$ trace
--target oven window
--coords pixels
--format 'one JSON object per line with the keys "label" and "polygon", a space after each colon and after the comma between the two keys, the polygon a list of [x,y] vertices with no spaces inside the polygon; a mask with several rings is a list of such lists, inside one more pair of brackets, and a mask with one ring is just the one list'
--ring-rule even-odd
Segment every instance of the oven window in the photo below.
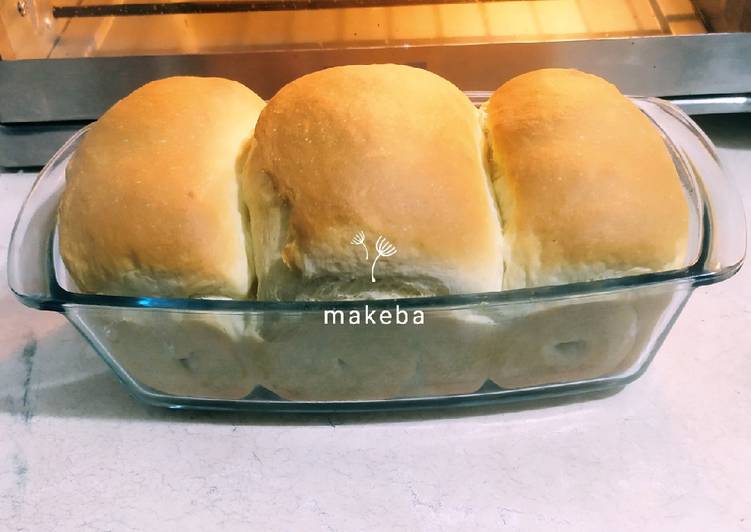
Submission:
{"label": "oven window", "polygon": [[567,40],[709,33],[751,30],[751,0],[503,0],[499,1],[359,0],[291,0],[146,2],[139,0],[3,0],[0,4],[0,55],[3,60],[42,58],[214,53],[256,50],[417,46],[422,45]]}

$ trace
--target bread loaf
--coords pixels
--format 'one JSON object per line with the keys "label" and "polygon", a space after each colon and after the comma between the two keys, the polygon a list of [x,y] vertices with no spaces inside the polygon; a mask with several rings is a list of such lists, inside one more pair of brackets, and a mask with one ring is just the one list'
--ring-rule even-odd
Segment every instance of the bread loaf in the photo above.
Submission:
{"label": "bread loaf", "polygon": [[81,291],[102,293],[178,297],[255,297],[266,300],[320,300],[385,298],[482,292],[589,280],[678,267],[686,261],[688,206],[674,162],[656,126],[613,86],[601,78],[573,70],[545,69],[521,75],[502,85],[480,111],[451,83],[425,70],[396,65],[357,65],[327,69],[299,78],[281,89],[267,104],[239,83],[217,78],[176,77],[149,83],[114,105],[91,128],[68,166],[66,186],[60,208],[60,248],[66,265]]}
{"label": "bread loaf", "polygon": [[[259,299],[348,299],[484,292],[500,290],[502,275],[501,238],[499,220],[484,162],[484,138],[477,110],[459,89],[439,76],[417,68],[395,65],[359,65],[327,69],[299,78],[281,89],[268,103],[258,120],[253,147],[243,184],[250,213]],[[395,252],[378,261],[376,271],[372,263],[383,250]],[[365,246],[352,241],[359,234]]]}
{"label": "bread loaf", "polygon": [[505,289],[576,282],[679,267],[686,259],[688,228],[688,204],[675,166],[659,131],[641,111],[615,87],[601,78],[574,70],[544,69],[527,73],[508,81],[494,93],[487,104],[487,128],[491,146],[494,187],[499,204],[504,230]]}
{"label": "bread loaf", "polygon": [[81,291],[125,295],[176,297],[217,296],[247,298],[254,279],[245,228],[247,224],[239,198],[236,167],[264,101],[240,83],[218,78],[174,77],[148,83],[114,105],[90,129],[67,167],[65,189],[59,211],[60,249],[66,266]]}

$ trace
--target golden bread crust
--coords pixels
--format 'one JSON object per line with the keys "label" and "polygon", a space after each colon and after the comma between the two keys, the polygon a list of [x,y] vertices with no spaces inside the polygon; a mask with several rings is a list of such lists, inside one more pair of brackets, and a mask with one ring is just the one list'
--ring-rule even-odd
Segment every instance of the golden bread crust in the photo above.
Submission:
{"label": "golden bread crust", "polygon": [[208,296],[247,297],[252,281],[239,202],[235,164],[264,104],[263,100],[239,83],[219,78],[175,77],[148,83],[118,102],[93,125],[68,165],[65,189],[59,211],[61,253],[72,276],[82,291],[117,294],[175,296]]}
{"label": "golden bread crust", "polygon": [[673,161],[659,131],[640,110],[614,86],[601,78],[574,70],[542,69],[516,77],[499,88],[487,103],[487,127],[493,152],[494,179],[508,252],[505,288],[579,281],[641,269],[660,270],[675,266],[685,259],[688,228],[688,204]]}
{"label": "golden bread crust", "polygon": [[[438,279],[450,293],[499,290],[502,271],[499,222],[483,160],[484,141],[478,113],[466,96],[447,80],[424,70],[398,65],[355,65],[328,69],[299,78],[278,91],[261,114],[255,132],[256,147],[250,159],[248,181],[251,191],[261,178],[269,180],[278,204],[289,210],[288,226],[281,245],[285,264],[305,277],[338,271],[370,272],[361,263],[362,248],[350,244],[353,234],[363,230],[371,245],[382,234],[396,246],[399,252],[378,266],[380,271],[403,276],[424,276]],[[259,297],[263,297],[264,274],[259,270]],[[256,222],[257,216],[251,200],[251,221]]]}

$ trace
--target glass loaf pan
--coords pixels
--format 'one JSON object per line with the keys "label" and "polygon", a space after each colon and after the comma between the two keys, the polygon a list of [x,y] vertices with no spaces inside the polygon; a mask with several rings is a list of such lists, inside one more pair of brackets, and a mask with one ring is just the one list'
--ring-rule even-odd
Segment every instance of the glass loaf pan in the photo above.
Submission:
{"label": "glass loaf pan", "polygon": [[[68,281],[56,245],[56,210],[64,184],[65,166],[85,133],[85,129],[72,138],[42,170],[18,217],[9,249],[9,285],[27,306],[65,313],[134,396],[150,404],[172,407],[238,409],[264,411],[328,411],[414,408],[485,403],[622,387],[644,372],[695,287],[724,280],[739,270],[745,254],[746,226],[740,197],[722,170],[710,141],[688,117],[667,102],[651,98],[632,99],[661,130],[682,178],[691,212],[691,259],[687,268],[576,284],[490,293],[393,300],[334,302],[281,302],[123,297],[75,293]],[[391,313],[391,324],[347,324],[354,312],[365,322],[367,311],[378,319],[382,310]],[[325,323],[325,311],[342,310],[345,324]],[[471,94],[485,100],[488,95]]]}

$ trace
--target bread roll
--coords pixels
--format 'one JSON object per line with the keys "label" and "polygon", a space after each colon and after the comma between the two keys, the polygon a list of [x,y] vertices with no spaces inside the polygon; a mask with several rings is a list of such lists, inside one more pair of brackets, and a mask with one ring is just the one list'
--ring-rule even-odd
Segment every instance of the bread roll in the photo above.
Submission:
{"label": "bread roll", "polygon": [[495,353],[490,357],[489,378],[501,388],[510,389],[598,378],[615,373],[640,352],[634,346],[639,333],[637,316],[632,303],[614,298],[605,301],[599,299],[574,303],[563,301],[520,306],[517,316],[498,324]]}
{"label": "bread roll", "polygon": [[489,358],[495,353],[498,327],[492,312],[486,313],[472,306],[428,315],[425,324],[408,337],[393,335],[391,341],[395,349],[401,344],[401,349],[417,353],[418,361],[414,376],[403,390],[402,395],[414,397],[451,395],[473,393],[482,387],[489,378]]}
{"label": "bread roll", "polygon": [[63,259],[78,287],[86,292],[128,295],[176,297],[208,296],[247,297],[254,278],[244,228],[247,224],[239,201],[236,164],[265,102],[240,83],[218,78],[174,77],[148,83],[114,105],[90,129],[67,167],[67,181],[59,212],[60,246]]}
{"label": "bread roll", "polygon": [[249,319],[249,326],[255,325],[255,338],[249,337],[247,352],[258,384],[287,400],[366,400],[461,394],[477,391],[488,378],[488,358],[496,352],[498,337],[497,327],[492,318],[467,307],[432,313],[421,326],[408,320],[395,331],[391,325],[371,325],[355,329],[357,325],[322,323],[319,312],[295,313],[268,313]]}
{"label": "bread roll", "polygon": [[[359,65],[327,69],[300,78],[285,86],[271,99],[259,118],[244,184],[251,220],[259,299],[273,300],[370,298],[493,291],[501,289],[502,265],[500,224],[484,162],[484,138],[478,112],[462,92],[445,79],[424,70],[398,65]],[[370,277],[374,260],[380,253],[374,248],[379,235],[393,244],[396,254],[378,259],[375,277]],[[366,260],[364,247],[352,243],[354,235],[362,232],[369,253]]]}
{"label": "bread roll", "polygon": [[139,384],[159,393],[171,395],[220,399],[239,399],[249,395],[258,382],[252,370],[252,353],[258,350],[258,342],[245,333],[242,316],[216,313],[212,315],[183,312],[138,309],[134,310],[106,309],[94,314],[77,314],[71,318],[86,325],[85,330],[96,336],[97,343],[106,347],[108,352],[116,354],[117,365]]}
{"label": "bread roll", "polygon": [[677,171],[660,133],[645,115],[613,86],[601,78],[574,70],[544,69],[518,76],[501,86],[487,103],[487,128],[491,143],[494,186],[500,207],[504,233],[506,270],[503,284],[506,289],[582,281],[640,272],[664,270],[682,265],[687,258],[688,206]]}
{"label": "bread roll", "polygon": [[[350,325],[333,325],[321,326],[321,316],[317,313],[300,313],[293,316],[281,316],[275,324],[267,323],[261,329],[262,343],[257,347],[251,343],[249,360],[253,363],[252,371],[260,385],[286,400],[305,401],[331,401],[387,399],[402,396],[404,387],[414,376],[417,363],[417,352],[412,345],[405,345],[405,336],[394,334],[393,327],[383,326],[362,328],[354,334]],[[421,332],[421,326],[404,325],[407,337],[412,338]]]}

